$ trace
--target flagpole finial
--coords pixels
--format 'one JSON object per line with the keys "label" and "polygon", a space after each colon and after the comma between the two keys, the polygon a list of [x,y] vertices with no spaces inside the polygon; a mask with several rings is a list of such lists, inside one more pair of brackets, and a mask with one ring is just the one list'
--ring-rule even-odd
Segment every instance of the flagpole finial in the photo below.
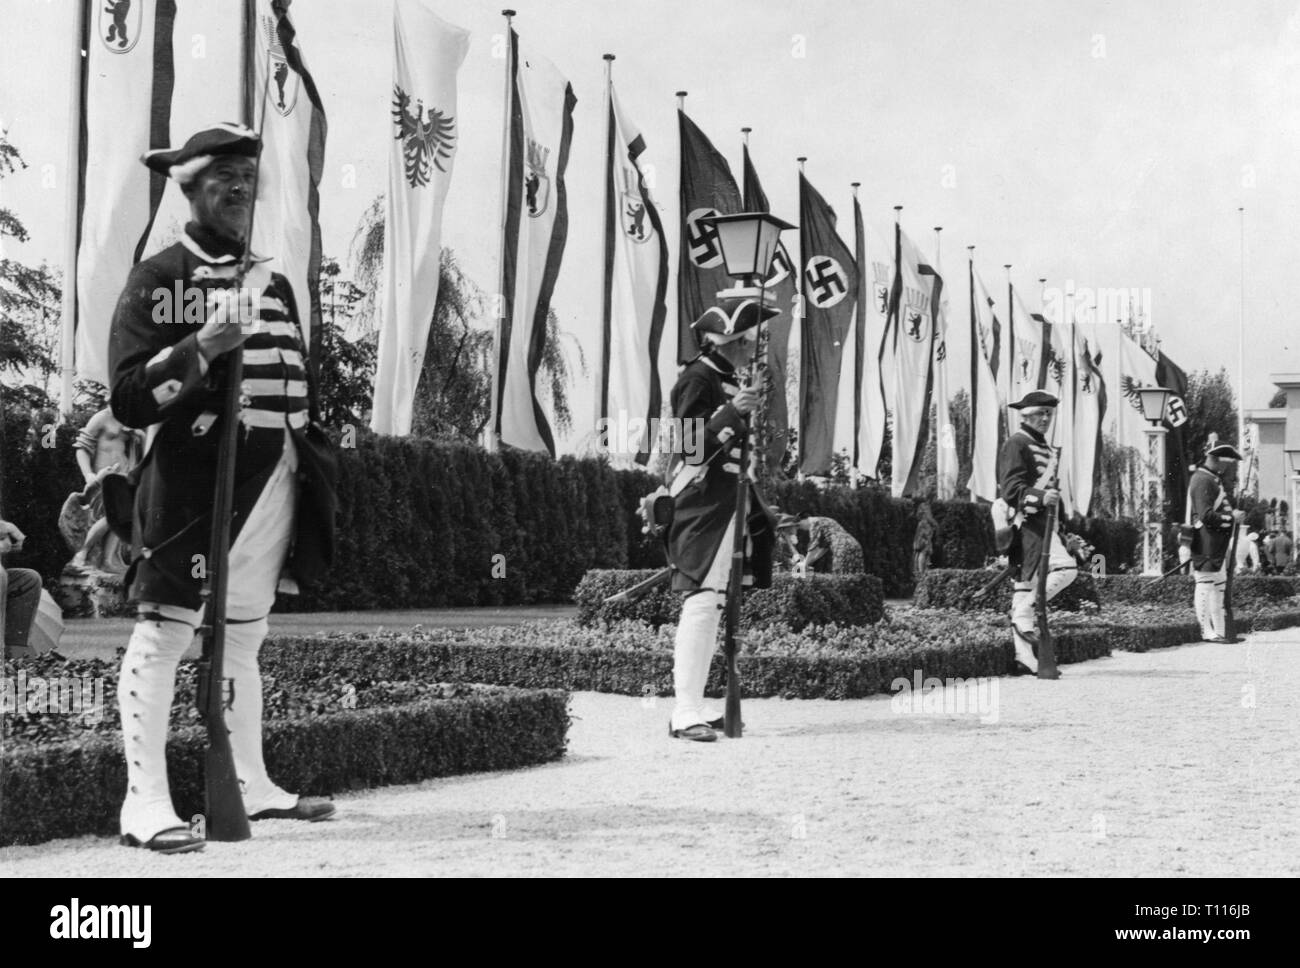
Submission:
{"label": "flagpole finial", "polygon": [[516,11],[512,9],[503,9],[501,12],[503,16],[509,20],[516,15]]}
{"label": "flagpole finial", "polygon": [[934,230],[936,233],[941,232],[943,227],[941,226],[936,226],[935,225]]}
{"label": "flagpole finial", "polygon": [[610,53],[603,54],[603,60],[612,62],[616,59],[614,54]]}
{"label": "flagpole finial", "polygon": [[857,199],[858,191],[859,186],[860,188],[860,181],[851,183],[852,194],[855,200]]}
{"label": "flagpole finial", "polygon": [[678,100],[678,107],[679,111],[684,111],[684,101],[688,93],[688,91],[680,90],[675,93],[675,95]]}
{"label": "flagpole finial", "polygon": [[805,164],[807,160],[807,156],[800,156],[796,159],[799,166],[800,172],[803,173]]}

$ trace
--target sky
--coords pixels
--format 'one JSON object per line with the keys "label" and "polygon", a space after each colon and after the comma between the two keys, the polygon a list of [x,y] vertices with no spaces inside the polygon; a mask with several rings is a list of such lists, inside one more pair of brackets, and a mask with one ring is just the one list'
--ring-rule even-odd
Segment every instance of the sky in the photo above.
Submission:
{"label": "sky", "polygon": [[[1291,308],[1300,303],[1296,226],[1300,221],[1300,10],[1296,3],[1064,0],[1050,2],[781,0],[514,0],[516,30],[570,79],[578,100],[569,173],[570,233],[553,306],[591,365],[598,352],[599,279],[604,53],[616,54],[612,75],[625,110],[642,128],[674,265],[678,256],[676,90],[687,90],[686,110],[740,172],[741,126],[752,126],[751,152],[776,214],[797,222],[797,156],[807,156],[806,175],[836,209],[845,240],[852,246],[850,182],[858,181],[866,218],[885,236],[899,204],[904,228],[928,252],[941,225],[943,262],[950,275],[962,272],[968,244],[990,292],[1005,295],[1005,263],[1031,309],[1038,308],[1040,285],[1150,290],[1151,318],[1168,354],[1187,371],[1226,366],[1235,385],[1243,297],[1242,214],[1244,206],[1245,404],[1265,407],[1274,390],[1269,374],[1300,372],[1300,339]],[[291,8],[303,50],[323,97],[330,127],[320,218],[326,254],[345,258],[362,212],[386,185],[393,30],[389,0],[296,0]],[[72,0],[0,0],[0,20],[6,27],[0,75],[0,122],[30,167],[0,182],[0,202],[25,221],[33,239],[4,253],[25,262],[62,261]],[[497,56],[504,27],[500,3],[430,1],[431,8],[472,35],[460,76],[459,144],[442,239],[485,293],[495,289],[504,61]],[[579,417],[592,411],[592,381],[579,379],[572,392]],[[1095,332],[1104,352],[1113,354],[1114,326]],[[959,366],[967,350],[960,324],[951,349]],[[220,118],[194,117],[192,128]]]}

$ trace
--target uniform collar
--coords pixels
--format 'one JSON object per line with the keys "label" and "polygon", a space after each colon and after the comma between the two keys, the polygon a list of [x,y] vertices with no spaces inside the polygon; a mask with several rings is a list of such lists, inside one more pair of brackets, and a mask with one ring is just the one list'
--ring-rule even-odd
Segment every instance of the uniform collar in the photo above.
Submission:
{"label": "uniform collar", "polygon": [[1046,444],[1045,436],[1036,429],[1027,424],[1022,424],[1019,429],[1019,432],[1023,433],[1027,436],[1034,442],[1040,444]]}
{"label": "uniform collar", "polygon": [[705,363],[725,377],[735,376],[735,368],[729,361],[717,354],[710,351],[705,353],[702,358]]}

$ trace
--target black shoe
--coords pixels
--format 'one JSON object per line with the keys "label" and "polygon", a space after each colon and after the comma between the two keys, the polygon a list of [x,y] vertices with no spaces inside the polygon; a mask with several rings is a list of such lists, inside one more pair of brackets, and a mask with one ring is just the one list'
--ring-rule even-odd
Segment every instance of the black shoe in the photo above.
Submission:
{"label": "black shoe", "polygon": [[672,738],[688,740],[699,742],[715,742],[718,735],[710,725],[698,723],[677,731],[669,725],[669,734]]}
{"label": "black shoe", "polygon": [[[725,715],[709,722],[705,724],[710,728],[716,731],[721,731],[725,729]],[[746,727],[743,719],[740,725],[742,730]]]}
{"label": "black shoe", "polygon": [[131,834],[121,835],[120,843],[125,846],[141,848],[164,854],[174,854],[202,850],[205,845],[205,840],[197,836],[185,825],[162,830],[147,841],[143,843]]}
{"label": "black shoe", "polygon": [[329,818],[337,811],[333,801],[322,798],[308,798],[300,797],[293,808],[277,808],[264,810],[250,815],[249,819],[255,821],[267,819],[284,819],[301,820],[309,822],[318,822]]}

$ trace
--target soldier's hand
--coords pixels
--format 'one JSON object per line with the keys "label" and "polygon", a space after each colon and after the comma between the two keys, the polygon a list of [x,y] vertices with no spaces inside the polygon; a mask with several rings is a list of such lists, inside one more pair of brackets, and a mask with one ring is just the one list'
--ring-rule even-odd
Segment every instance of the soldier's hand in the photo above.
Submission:
{"label": "soldier's hand", "polygon": [[1190,561],[1192,556],[1191,548],[1189,546],[1180,544],[1178,552],[1179,563],[1184,565]]}
{"label": "soldier's hand", "polygon": [[257,321],[257,310],[260,297],[254,290],[246,287],[238,289],[223,289],[209,291],[207,298],[208,317],[197,335],[200,350],[209,362],[224,353],[242,344],[251,332],[249,326]]}
{"label": "soldier's hand", "polygon": [[1246,514],[1244,510],[1237,509],[1232,511],[1232,515],[1233,521],[1239,524],[1244,521]]}
{"label": "soldier's hand", "polygon": [[759,396],[757,388],[750,386],[746,386],[741,389],[732,397],[731,402],[742,415],[746,415],[752,412],[757,407]]}
{"label": "soldier's hand", "polygon": [[1050,488],[1045,491],[1043,500],[1045,506],[1050,508],[1058,505],[1060,501],[1060,493],[1058,489]]}
{"label": "soldier's hand", "polygon": [[9,521],[0,520],[0,552],[6,552],[10,550],[21,550],[26,535],[15,525]]}

